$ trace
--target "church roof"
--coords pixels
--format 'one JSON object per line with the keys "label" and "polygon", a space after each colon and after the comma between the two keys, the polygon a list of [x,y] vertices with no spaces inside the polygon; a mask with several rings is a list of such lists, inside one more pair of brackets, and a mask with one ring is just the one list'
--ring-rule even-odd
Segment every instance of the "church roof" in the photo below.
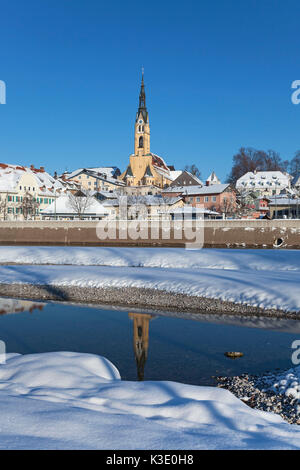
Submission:
{"label": "church roof", "polygon": [[147,167],[148,168],[146,168],[144,176],[153,177],[153,175],[149,166],[148,164]]}
{"label": "church roof", "polygon": [[128,165],[125,175],[125,177],[132,177],[133,175],[133,173],[130,165]]}

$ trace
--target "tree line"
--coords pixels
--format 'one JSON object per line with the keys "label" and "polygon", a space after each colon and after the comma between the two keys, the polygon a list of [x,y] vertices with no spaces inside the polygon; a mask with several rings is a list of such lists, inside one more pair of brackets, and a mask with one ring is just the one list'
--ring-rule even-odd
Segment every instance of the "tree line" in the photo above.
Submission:
{"label": "tree line", "polygon": [[246,148],[242,147],[237,154],[233,155],[233,165],[230,173],[227,178],[227,182],[235,186],[237,180],[247,172],[262,171],[278,171],[287,172],[294,177],[300,174],[300,150],[296,151],[294,157],[290,160],[283,160],[280,155],[280,154],[273,150],[264,151],[251,148]]}

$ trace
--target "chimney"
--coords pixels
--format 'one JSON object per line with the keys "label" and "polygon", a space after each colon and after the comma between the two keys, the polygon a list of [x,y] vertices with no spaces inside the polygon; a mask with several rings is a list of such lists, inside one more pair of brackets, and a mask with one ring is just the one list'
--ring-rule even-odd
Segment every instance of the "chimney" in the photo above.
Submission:
{"label": "chimney", "polygon": [[209,180],[206,181],[206,186],[209,186],[210,184]]}
{"label": "chimney", "polygon": [[31,170],[34,170],[35,168],[33,164],[31,164],[30,167]]}
{"label": "chimney", "polygon": [[40,166],[40,169],[43,173],[45,170],[46,169],[42,166]]}

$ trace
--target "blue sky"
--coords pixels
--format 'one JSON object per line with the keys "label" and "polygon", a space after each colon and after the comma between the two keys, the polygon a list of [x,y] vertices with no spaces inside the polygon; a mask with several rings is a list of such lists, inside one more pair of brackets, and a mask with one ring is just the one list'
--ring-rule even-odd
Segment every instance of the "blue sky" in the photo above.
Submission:
{"label": "blue sky", "polygon": [[0,162],[44,165],[51,173],[84,166],[116,165],[124,169],[133,150],[133,131],[141,74],[141,66],[145,68],[146,95],[151,127],[151,150],[179,169],[188,163],[196,163],[204,178],[214,169],[223,180],[230,171],[233,156],[242,145],[263,149],[273,149],[289,160],[300,147],[300,105],[296,106],[291,103],[291,83],[300,78],[299,2],[292,0],[262,0],[172,1],[166,0],[146,2],[125,0],[112,2],[96,0],[0,0],[0,79],[7,83],[7,105],[0,105]]}

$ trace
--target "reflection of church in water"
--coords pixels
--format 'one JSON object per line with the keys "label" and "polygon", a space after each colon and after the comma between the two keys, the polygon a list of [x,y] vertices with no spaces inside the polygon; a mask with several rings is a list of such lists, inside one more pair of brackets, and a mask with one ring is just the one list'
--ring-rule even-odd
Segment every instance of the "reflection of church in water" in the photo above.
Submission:
{"label": "reflection of church in water", "polygon": [[137,366],[137,370],[138,380],[140,381],[144,380],[144,370],[147,359],[148,354],[149,340],[149,323],[152,318],[155,318],[155,316],[150,314],[135,313],[129,312],[129,318],[133,320],[133,340],[134,352]]}

